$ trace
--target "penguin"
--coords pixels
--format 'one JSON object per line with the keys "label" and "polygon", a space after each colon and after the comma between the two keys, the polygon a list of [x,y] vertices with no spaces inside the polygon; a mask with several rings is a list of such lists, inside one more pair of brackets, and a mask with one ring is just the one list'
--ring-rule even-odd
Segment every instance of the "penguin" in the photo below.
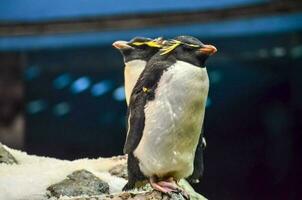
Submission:
{"label": "penguin", "polygon": [[129,41],[130,42],[124,41],[115,41],[112,45],[121,52],[123,57],[125,66],[124,71],[124,80],[125,90],[126,102],[129,106],[129,101],[132,90],[138,79],[141,73],[144,69],[148,61],[153,55],[157,53],[162,46],[163,38],[159,37],[160,38],[153,39],[141,37],[136,37]]}
{"label": "penguin", "polygon": [[[135,84],[139,76],[145,67],[149,59],[161,48],[165,41],[161,36],[153,40],[149,38],[140,37],[136,37],[129,41],[130,42],[124,41],[117,41],[113,43],[113,46],[118,49],[119,49],[123,56],[125,65],[124,77],[126,100],[127,106],[129,104],[130,95]],[[190,183],[199,183],[199,179],[203,173],[203,152],[206,146],[206,142],[204,137],[202,137],[198,145],[194,162],[194,171],[192,175],[187,179]],[[126,52],[129,51],[129,53]]]}
{"label": "penguin", "polygon": [[[126,97],[126,102],[128,106],[129,104],[130,95],[135,84],[139,76],[145,67],[146,64],[151,57],[161,48],[165,41],[162,37],[157,38],[153,40],[149,38],[140,37],[136,37],[129,41],[130,42],[124,41],[117,41],[113,43],[113,46],[118,49],[119,49],[123,56],[125,65],[124,74],[125,91]],[[205,138],[203,136],[198,145],[194,162],[194,171],[192,175],[187,179],[190,183],[198,183],[200,178],[203,173],[203,152],[206,146]],[[129,53],[126,52],[129,51]]]}
{"label": "penguin", "polygon": [[149,179],[150,185],[155,189],[164,193],[184,191],[177,184],[178,179],[187,178],[193,174],[195,159],[198,148],[202,148],[203,141],[201,133],[209,87],[209,80],[205,64],[206,60],[218,50],[212,45],[206,45],[197,39],[191,36],[179,36],[165,43],[161,50],[150,59],[135,85],[130,98],[130,103],[128,109],[128,123],[127,136],[124,148],[124,153],[128,154],[128,181],[122,190],[129,190],[134,188],[137,182]]}

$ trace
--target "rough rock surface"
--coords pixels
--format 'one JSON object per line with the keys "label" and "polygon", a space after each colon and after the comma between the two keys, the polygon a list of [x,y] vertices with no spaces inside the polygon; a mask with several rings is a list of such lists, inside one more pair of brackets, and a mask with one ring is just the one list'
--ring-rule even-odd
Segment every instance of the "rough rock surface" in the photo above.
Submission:
{"label": "rough rock surface", "polygon": [[150,192],[136,193],[137,194],[133,193],[125,192],[119,194],[111,195],[106,195],[97,197],[97,196],[92,197],[88,197],[70,198],[67,200],[185,200],[185,199],[182,195],[174,193],[173,193],[169,196],[161,193],[157,191],[148,191]]}
{"label": "rough rock surface", "polygon": [[[33,155],[29,155],[23,152],[9,148],[3,145],[4,151],[12,156],[13,160],[17,160],[19,164],[0,164],[0,199],[11,200],[89,200],[178,200],[182,200],[185,198],[180,194],[173,193],[169,196],[156,191],[153,191],[149,184],[137,189],[122,193],[122,189],[127,182],[126,160],[127,156],[118,156],[110,158],[105,158],[89,159],[85,158],[71,161]],[[203,196],[195,192],[193,188],[184,180],[180,180],[179,184],[190,196],[190,200],[206,200]]]}
{"label": "rough rock surface", "polygon": [[15,158],[5,149],[1,143],[0,144],[0,163],[11,164],[17,164],[17,162]]}
{"label": "rough rock surface", "polygon": [[113,167],[113,168],[109,170],[109,172],[111,175],[126,179],[128,178],[127,169],[126,165],[124,164],[120,164]]}
{"label": "rough rock surface", "polygon": [[101,180],[90,172],[86,170],[78,170],[67,176],[67,178],[60,182],[52,185],[46,189],[50,192],[50,196],[60,197],[61,196],[74,196],[87,195],[89,196],[105,194],[109,194],[109,184]]}

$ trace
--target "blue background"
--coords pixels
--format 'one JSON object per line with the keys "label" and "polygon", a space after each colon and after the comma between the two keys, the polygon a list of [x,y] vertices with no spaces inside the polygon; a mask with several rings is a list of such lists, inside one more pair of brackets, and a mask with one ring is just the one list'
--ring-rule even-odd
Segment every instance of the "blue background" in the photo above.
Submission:
{"label": "blue background", "polygon": [[[298,179],[301,175],[301,125],[302,97],[301,93],[302,35],[302,11],[297,11],[292,13],[264,14],[257,16],[237,18],[200,23],[154,26],[129,29],[73,33],[22,35],[0,35],[0,55],[19,55],[23,56],[22,77],[25,91],[23,111],[26,119],[24,149],[30,153],[68,159],[88,157],[111,156],[121,154],[125,136],[125,123],[126,107],[123,89],[123,64],[121,54],[110,45],[116,40],[129,40],[135,36],[172,38],[179,35],[192,35],[199,38],[202,42],[213,44],[218,48],[218,53],[209,59],[207,66],[211,83],[205,121],[205,135],[208,145],[205,154],[205,171],[202,182],[194,187],[209,199],[246,199],[299,199],[299,188],[301,184]],[[184,1],[176,0],[156,1],[120,0],[115,1],[53,0],[2,0],[0,8],[0,25],[48,23],[72,20],[86,20],[107,17],[161,13],[217,11],[226,9],[261,5],[275,2],[267,0],[210,0],[200,1],[194,0]]]}

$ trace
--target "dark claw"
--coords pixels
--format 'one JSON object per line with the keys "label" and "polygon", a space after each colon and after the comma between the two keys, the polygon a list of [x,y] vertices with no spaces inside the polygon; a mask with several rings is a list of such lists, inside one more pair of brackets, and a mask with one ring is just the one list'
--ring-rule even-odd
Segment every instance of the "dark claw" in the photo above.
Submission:
{"label": "dark claw", "polygon": [[133,189],[135,185],[128,182],[123,188],[122,191],[127,191]]}
{"label": "dark claw", "polygon": [[186,200],[190,200],[190,196],[189,195],[186,191],[180,189],[176,192],[167,193],[167,194],[171,199],[171,196],[172,198],[171,193],[174,193],[182,195]]}
{"label": "dark claw", "polygon": [[184,189],[180,188],[175,188],[178,190],[176,191],[171,193],[175,193],[180,194],[187,200],[190,200],[190,196],[189,195]]}
{"label": "dark claw", "polygon": [[172,198],[172,193],[174,192],[166,192],[168,193],[164,193],[171,198]]}
{"label": "dark claw", "polygon": [[190,197],[188,193],[186,193],[183,189],[183,192],[182,190],[180,194],[187,200],[190,200]]}

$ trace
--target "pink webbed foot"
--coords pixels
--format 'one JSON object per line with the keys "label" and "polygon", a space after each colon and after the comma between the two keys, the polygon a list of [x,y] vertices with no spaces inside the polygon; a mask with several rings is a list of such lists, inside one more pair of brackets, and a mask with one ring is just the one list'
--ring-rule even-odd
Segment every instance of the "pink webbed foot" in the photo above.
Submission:
{"label": "pink webbed foot", "polygon": [[180,186],[177,185],[176,181],[174,181],[172,177],[163,181],[161,181],[157,182],[155,177],[153,177],[150,179],[150,183],[152,187],[156,190],[169,195],[173,192],[176,193],[180,193],[187,199],[189,199],[189,196],[187,192],[183,190]]}

